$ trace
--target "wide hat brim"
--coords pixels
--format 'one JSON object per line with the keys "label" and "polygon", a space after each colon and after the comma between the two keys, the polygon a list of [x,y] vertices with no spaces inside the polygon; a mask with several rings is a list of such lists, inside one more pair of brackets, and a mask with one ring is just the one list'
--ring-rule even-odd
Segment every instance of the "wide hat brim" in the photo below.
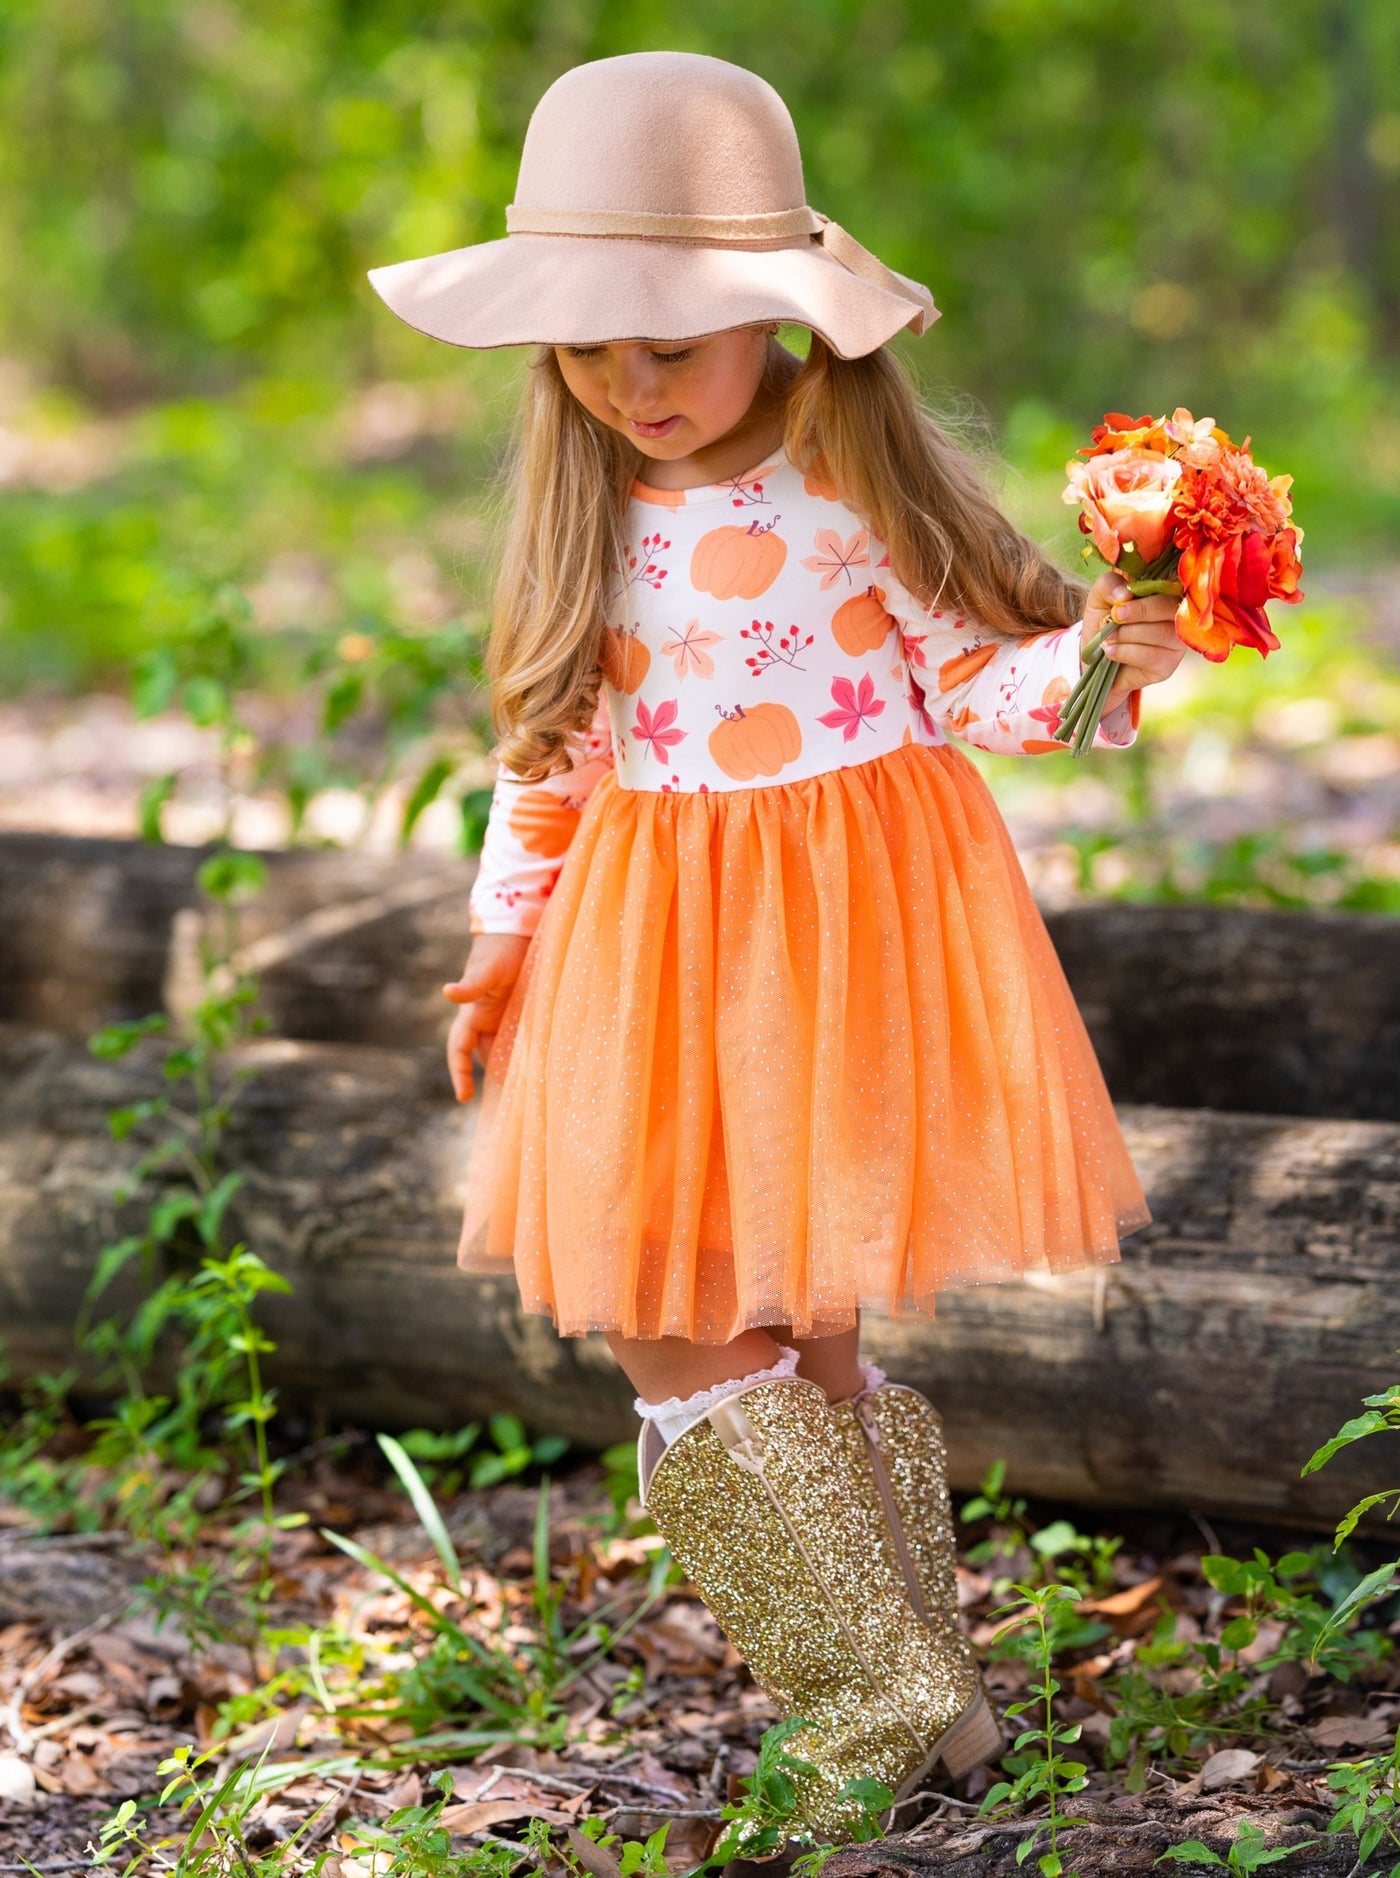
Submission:
{"label": "wide hat brim", "polygon": [[905,329],[922,332],[938,315],[925,288],[888,269],[889,278],[909,288],[908,296],[853,273],[815,239],[802,244],[751,248],[608,236],[512,233],[500,239],[374,269],[368,279],[390,310],[413,329],[455,346],[486,349],[533,344],[602,344],[626,341],[678,341],[741,326],[777,320],[811,328],[842,358],[864,357]]}

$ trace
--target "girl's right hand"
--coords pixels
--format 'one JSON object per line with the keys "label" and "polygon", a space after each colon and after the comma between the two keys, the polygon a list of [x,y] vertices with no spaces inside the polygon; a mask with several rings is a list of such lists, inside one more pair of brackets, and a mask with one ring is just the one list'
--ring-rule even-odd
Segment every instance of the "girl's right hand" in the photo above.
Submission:
{"label": "girl's right hand", "polygon": [[443,996],[459,1007],[447,1039],[447,1063],[457,1101],[470,1101],[474,1092],[472,1053],[476,1048],[484,1064],[530,943],[529,936],[509,934],[477,934],[459,980],[443,987]]}

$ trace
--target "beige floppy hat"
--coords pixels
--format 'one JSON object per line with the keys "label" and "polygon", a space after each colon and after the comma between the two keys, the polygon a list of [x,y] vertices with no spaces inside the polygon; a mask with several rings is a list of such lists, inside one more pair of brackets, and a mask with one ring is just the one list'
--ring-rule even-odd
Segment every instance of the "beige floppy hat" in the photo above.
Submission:
{"label": "beige floppy hat", "polygon": [[864,356],[905,328],[921,334],[939,315],[927,288],[887,268],[833,221],[807,206],[799,146],[787,106],[765,79],[730,62],[687,52],[649,51],[602,59],[569,69],[548,88],[530,117],[505,238],[374,269],[368,279],[391,310],[414,329],[451,344],[470,347],[681,339],[772,320],[811,327],[843,358]]}

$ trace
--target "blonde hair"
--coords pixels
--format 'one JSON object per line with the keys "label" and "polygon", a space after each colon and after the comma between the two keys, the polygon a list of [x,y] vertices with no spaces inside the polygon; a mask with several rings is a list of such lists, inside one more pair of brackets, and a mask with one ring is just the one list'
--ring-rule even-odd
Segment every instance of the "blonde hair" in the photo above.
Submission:
{"label": "blonde hair", "polygon": [[[801,365],[775,339],[769,345],[764,384],[785,398],[784,448],[797,469],[832,486],[886,548],[895,574],[923,604],[956,609],[1003,633],[1026,637],[1072,624],[1082,613],[1085,588],[1064,574],[998,510],[976,458],[960,446],[924,402],[902,361],[885,347],[860,359],[842,360],[815,333]],[[626,437],[596,420],[568,390],[551,346],[534,351],[509,463],[508,511],[485,664],[500,760],[531,782],[570,766],[567,742],[588,724],[599,696],[605,588],[623,557],[623,516],[644,456]]]}

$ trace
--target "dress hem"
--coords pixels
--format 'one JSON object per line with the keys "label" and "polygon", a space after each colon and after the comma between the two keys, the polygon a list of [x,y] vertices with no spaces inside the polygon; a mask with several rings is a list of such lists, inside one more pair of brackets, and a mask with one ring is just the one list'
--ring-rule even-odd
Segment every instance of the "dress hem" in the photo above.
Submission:
{"label": "dress hem", "polygon": [[[740,1315],[723,1335],[702,1336],[685,1327],[661,1327],[644,1338],[633,1325],[604,1320],[561,1323],[557,1310],[545,1302],[521,1306],[524,1315],[546,1319],[563,1339],[595,1334],[618,1335],[646,1342],[674,1336],[700,1346],[722,1346],[751,1330],[790,1330],[802,1339],[843,1334],[858,1326],[866,1315],[899,1322],[923,1319],[934,1322],[936,1299],[945,1292],[971,1290],[1098,1271],[1122,1262],[1120,1245],[1108,1250],[1086,1248],[1077,1260],[1052,1266],[1043,1259],[1008,1271],[952,1271],[928,1294],[895,1300],[873,1295],[857,1298],[843,1309],[802,1316],[767,1307]],[[509,1280],[519,1288],[513,1260],[467,1256],[459,1249],[457,1268],[469,1276]],[[1115,1224],[1118,1239],[1127,1238],[1152,1223],[1153,1215],[1145,1205],[1121,1215]]]}

